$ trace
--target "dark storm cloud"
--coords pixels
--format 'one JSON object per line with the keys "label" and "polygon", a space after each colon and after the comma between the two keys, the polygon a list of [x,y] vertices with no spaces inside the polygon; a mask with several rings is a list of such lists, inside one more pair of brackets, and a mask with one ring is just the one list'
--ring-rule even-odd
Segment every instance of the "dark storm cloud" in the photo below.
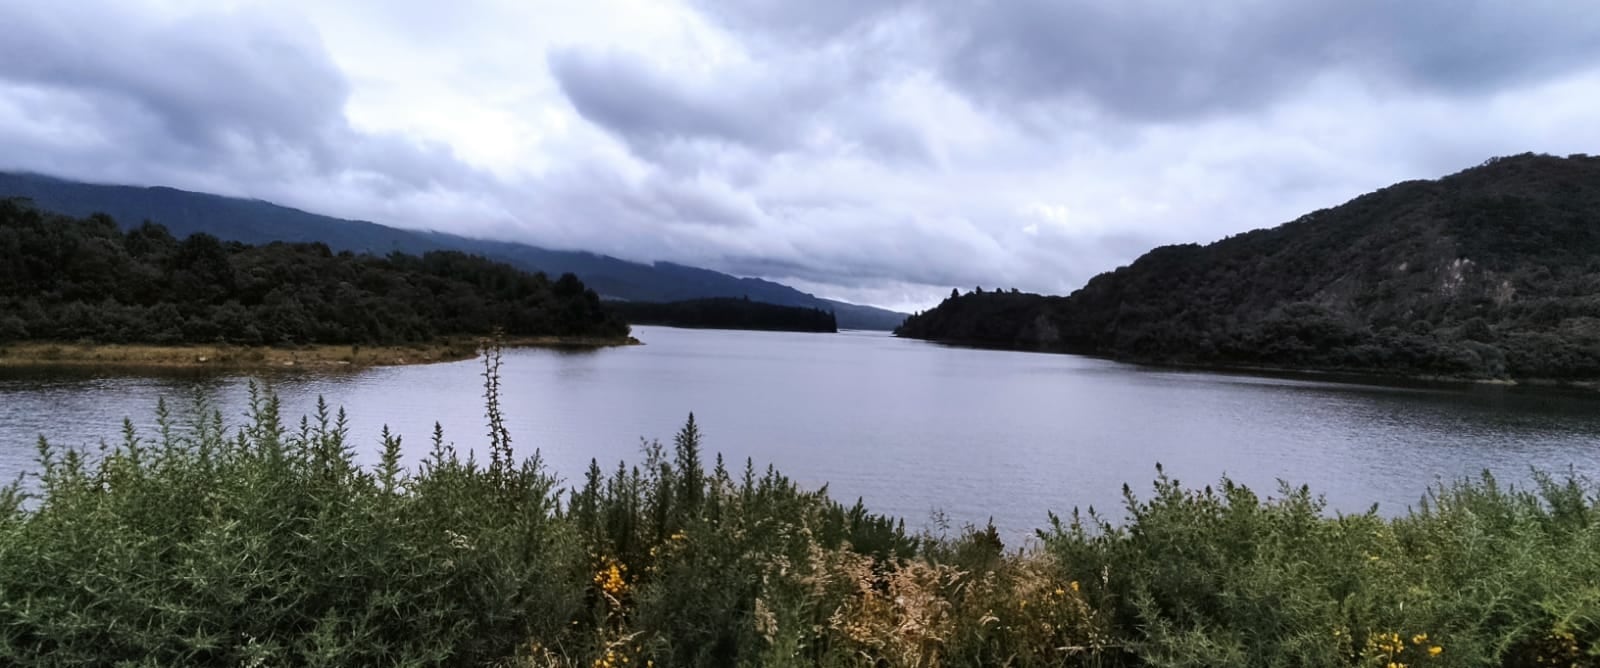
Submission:
{"label": "dark storm cloud", "polygon": [[74,138],[71,150],[40,144],[38,137],[4,137],[11,152],[0,167],[41,169],[86,178],[154,183],[189,182],[198,186],[266,194],[283,182],[330,178],[329,188],[358,188],[383,197],[405,189],[469,183],[476,178],[441,146],[352,131],[343,113],[351,88],[308,24],[265,12],[211,13],[169,19],[142,14],[115,3],[78,2],[58,5],[21,2],[0,4],[0,25],[8,26],[6,38],[0,41],[0,83],[30,94],[28,117],[38,122],[63,125]]}
{"label": "dark storm cloud", "polygon": [[928,148],[920,136],[906,128],[887,123],[868,95],[875,75],[870,64],[841,53],[806,54],[804,61],[784,61],[781,67],[730,68],[700,81],[681,74],[675,76],[641,56],[617,51],[568,49],[552,53],[547,60],[552,74],[571,104],[586,119],[620,137],[641,157],[681,168],[694,169],[719,147],[767,155],[804,150],[826,143],[829,150],[858,150],[875,157],[896,161],[919,162],[929,159]]}
{"label": "dark storm cloud", "polygon": [[638,147],[649,147],[676,140],[703,139],[735,143],[768,150],[777,150],[789,142],[787,113],[770,94],[739,96],[730,90],[699,90],[663,75],[642,58],[619,52],[594,52],[567,49],[549,56],[551,71],[569,100],[586,119],[617,133]]}
{"label": "dark storm cloud", "polygon": [[1164,120],[1252,109],[1297,92],[1323,73],[1344,73],[1373,86],[1419,89],[1448,95],[1480,93],[1590,65],[1600,54],[1600,12],[1583,2],[1468,0],[1424,0],[1396,3],[1383,0],[1251,1],[1232,4],[1182,1],[1109,3],[1088,0],[994,0],[910,5],[894,2],[825,2],[815,15],[796,9],[811,3],[751,2],[700,2],[699,7],[732,28],[763,31],[768,39],[790,40],[790,48],[858,38],[870,25],[902,22],[923,33],[927,62],[957,90],[988,106],[1059,104],[1088,107],[1135,120]]}
{"label": "dark storm cloud", "polygon": [[[153,24],[117,20],[118,9],[106,5],[108,25],[97,26],[72,20],[71,12],[39,12],[27,3],[0,5],[0,24],[7,25],[6,38],[0,41],[0,77],[66,91],[77,91],[130,104],[157,120],[169,139],[198,147],[215,147],[240,134],[252,139],[304,143],[338,120],[349,87],[313,40],[277,26],[265,26],[244,16],[226,15]],[[78,12],[93,12],[87,5],[79,5]]]}
{"label": "dark storm cloud", "polygon": [[1161,119],[1255,107],[1296,91],[1322,72],[1348,72],[1373,85],[1423,88],[1446,94],[1480,93],[1523,78],[1537,78],[1591,62],[1600,49],[1599,13],[1575,4],[1438,1],[1405,2],[1357,1],[1248,3],[1227,11],[1212,3],[1067,3],[1013,0],[965,13],[960,47],[950,52],[943,68],[958,86],[1000,103],[1054,96],[1081,97],[1114,113]]}
{"label": "dark storm cloud", "polygon": [[874,24],[894,16],[911,3],[904,0],[812,0],[808,2],[795,2],[787,0],[691,0],[691,4],[723,22],[736,33],[758,31],[775,35],[783,39],[813,42],[830,40],[866,31]]}

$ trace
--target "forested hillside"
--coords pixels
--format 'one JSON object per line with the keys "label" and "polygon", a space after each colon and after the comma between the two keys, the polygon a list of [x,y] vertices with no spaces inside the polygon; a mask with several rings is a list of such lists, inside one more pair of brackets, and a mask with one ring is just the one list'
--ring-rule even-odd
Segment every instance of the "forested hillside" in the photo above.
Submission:
{"label": "forested hillside", "polygon": [[634,302],[614,302],[610,304],[628,323],[705,328],[812,332],[837,332],[837,323],[834,314],[820,309],[780,306],[746,299],[724,298],[714,298],[664,303]]}
{"label": "forested hillside", "polygon": [[80,219],[42,212],[19,200],[0,200],[0,340],[90,341],[99,343],[374,344],[421,342],[444,336],[485,335],[497,330],[515,336],[624,337],[628,326],[602,304],[597,294],[569,273],[555,280],[460,252],[442,251],[415,256],[396,253],[383,257],[332,251],[321,243],[247,245],[197,233],[180,240],[159,225],[147,223],[124,232],[113,219],[103,215]]}
{"label": "forested hillside", "polygon": [[44,210],[80,217],[106,212],[128,229],[148,220],[164,225],[178,237],[204,232],[225,240],[259,245],[276,241],[324,243],[333,250],[382,255],[397,251],[417,255],[436,250],[457,250],[508,263],[523,270],[554,276],[572,272],[603,296],[636,301],[662,302],[714,297],[744,297],[775,304],[827,310],[837,313],[842,324],[849,328],[888,330],[900,324],[906,314],[821,298],[772,281],[738,277],[705,269],[667,262],[638,263],[589,252],[554,250],[517,243],[470,238],[444,233],[400,229],[368,222],[334,218],[257,200],[240,199],[168,188],[89,184],[33,174],[0,172],[0,197],[26,197]]}
{"label": "forested hillside", "polygon": [[1403,182],[1271,229],[1251,231],[1204,246],[1190,244],[1157,248],[1125,267],[1097,276],[1067,298],[990,293],[955,296],[929,312],[912,316],[898,332],[901,336],[1038,349],[1077,351],[1144,361],[1323,369],[1483,378],[1600,379],[1600,157],[1525,155],[1501,158],[1438,180]]}

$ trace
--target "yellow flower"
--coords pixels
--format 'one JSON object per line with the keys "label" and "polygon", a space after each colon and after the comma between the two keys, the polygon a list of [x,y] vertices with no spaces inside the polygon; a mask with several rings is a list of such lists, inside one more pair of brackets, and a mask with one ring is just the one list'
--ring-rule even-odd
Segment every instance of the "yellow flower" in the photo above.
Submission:
{"label": "yellow flower", "polygon": [[1442,647],[1435,645],[1428,648],[1428,654],[1433,657],[1437,657],[1442,653],[1443,649]]}
{"label": "yellow flower", "polygon": [[1420,645],[1426,643],[1428,639],[1428,635],[1425,633],[1421,633],[1413,636],[1412,639],[1412,644]]}
{"label": "yellow flower", "polygon": [[596,573],[593,579],[594,584],[601,588],[606,593],[616,597],[626,591],[627,585],[624,575],[626,567],[613,560],[608,559],[606,566]]}
{"label": "yellow flower", "polygon": [[1065,591],[1059,587],[1054,590],[1054,594],[1057,596],[1063,596],[1065,593]]}
{"label": "yellow flower", "polygon": [[1073,592],[1080,592],[1080,585],[1078,581],[1070,581],[1069,585]]}

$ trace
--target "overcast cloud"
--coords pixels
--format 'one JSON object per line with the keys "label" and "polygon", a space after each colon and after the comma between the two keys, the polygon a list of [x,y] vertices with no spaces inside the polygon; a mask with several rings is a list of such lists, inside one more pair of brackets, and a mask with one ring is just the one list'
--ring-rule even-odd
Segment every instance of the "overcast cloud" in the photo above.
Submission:
{"label": "overcast cloud", "polygon": [[764,0],[550,0],[374,1],[8,0],[0,3],[0,165],[95,181],[172,186],[266,199],[339,216],[651,260],[670,260],[783,281],[825,296],[910,310],[974,285],[1063,293],[1159,244],[1207,240],[1284,221],[1396,181],[1440,176],[1502,154],[1600,152],[1600,12],[1582,1],[1362,0],[1179,2]]}

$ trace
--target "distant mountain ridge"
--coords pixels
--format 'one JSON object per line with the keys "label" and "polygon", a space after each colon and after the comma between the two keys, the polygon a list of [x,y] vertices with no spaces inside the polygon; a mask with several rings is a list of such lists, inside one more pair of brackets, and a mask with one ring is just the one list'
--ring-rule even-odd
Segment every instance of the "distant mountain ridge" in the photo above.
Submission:
{"label": "distant mountain ridge", "polygon": [[551,250],[525,244],[470,238],[441,232],[405,230],[370,222],[340,219],[265,202],[169,188],[92,184],[32,173],[0,172],[0,197],[26,197],[42,209],[73,216],[107,213],[126,229],[148,220],[163,224],[178,238],[198,232],[255,245],[274,241],[323,242],[333,249],[382,255],[396,251],[415,255],[434,250],[460,250],[499,260],[529,271],[542,271],[551,276],[572,272],[605,297],[635,301],[665,302],[714,297],[744,297],[772,304],[822,309],[835,312],[840,328],[889,330],[899,325],[906,314],[872,307],[824,299],[772,281],[740,277],[669,262],[643,264],[589,252]]}
{"label": "distant mountain ridge", "polygon": [[661,325],[676,327],[826,333],[837,333],[836,315],[819,309],[775,305],[746,299],[721,297],[665,303],[633,302],[614,302],[611,308],[630,324]]}
{"label": "distant mountain ridge", "polygon": [[995,346],[1078,352],[1164,363],[1333,370],[1488,379],[1600,380],[1600,157],[1525,154],[1500,158],[1440,179],[1402,182],[1272,228],[1242,233],[1207,245],[1187,244],[1156,248],[1128,265],[1092,278],[1082,289],[1064,297],[992,292],[954,295],[932,310],[912,316],[897,332],[900,336]]}

